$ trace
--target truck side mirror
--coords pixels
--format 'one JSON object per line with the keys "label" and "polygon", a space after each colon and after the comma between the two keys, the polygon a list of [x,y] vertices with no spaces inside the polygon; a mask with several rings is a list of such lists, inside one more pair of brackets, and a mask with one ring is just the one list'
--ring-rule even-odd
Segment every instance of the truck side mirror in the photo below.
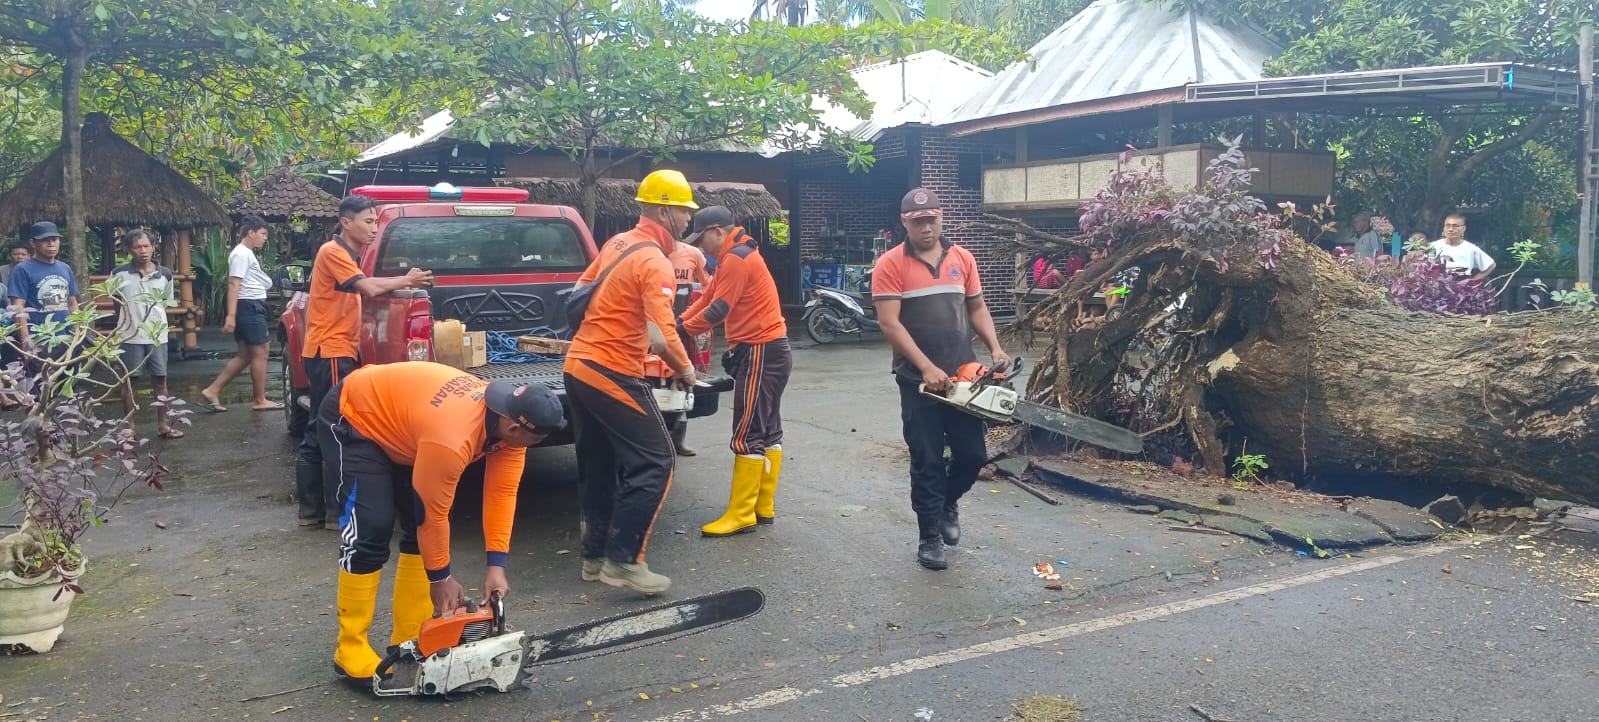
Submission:
{"label": "truck side mirror", "polygon": [[276,281],[279,288],[288,291],[307,291],[309,286],[309,272],[305,266],[296,264],[286,264],[279,268]]}

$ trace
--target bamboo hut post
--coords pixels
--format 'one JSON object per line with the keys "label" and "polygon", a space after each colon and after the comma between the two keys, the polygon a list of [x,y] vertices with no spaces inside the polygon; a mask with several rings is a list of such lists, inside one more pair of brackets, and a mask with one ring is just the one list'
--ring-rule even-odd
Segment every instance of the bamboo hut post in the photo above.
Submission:
{"label": "bamboo hut post", "polygon": [[180,281],[180,305],[189,311],[183,318],[183,342],[186,349],[198,349],[198,328],[196,320],[194,291],[193,286],[194,273],[191,260],[191,233],[187,230],[178,230],[175,236],[178,256],[178,275],[184,279]]}
{"label": "bamboo hut post", "polygon": [[101,255],[98,274],[107,276],[115,267],[116,245],[116,230],[113,225],[107,224],[100,227],[100,237]]}

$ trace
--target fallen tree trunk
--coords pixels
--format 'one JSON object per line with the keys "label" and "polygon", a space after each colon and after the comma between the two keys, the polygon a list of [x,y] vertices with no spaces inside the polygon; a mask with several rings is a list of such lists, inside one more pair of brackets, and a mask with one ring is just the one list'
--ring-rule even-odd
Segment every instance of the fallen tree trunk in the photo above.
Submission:
{"label": "fallen tree trunk", "polygon": [[[1225,475],[1239,453],[1265,454],[1273,475],[1323,479],[1359,476],[1410,482],[1486,484],[1532,495],[1599,505],[1599,434],[1589,433],[1599,427],[1599,314],[1570,310],[1467,316],[1408,311],[1391,302],[1340,261],[1304,241],[1227,241],[1231,260],[1155,223],[1117,230],[1107,255],[1070,279],[1062,290],[1016,324],[1029,330],[1036,319],[1053,323],[1053,341],[1035,367],[1027,394],[1034,399],[1111,420],[1144,433],[1155,453],[1196,458],[1208,473]],[[1140,271],[1118,313],[1084,327],[1082,301],[1131,267]],[[1019,249],[1047,255],[1061,253],[1060,239],[1011,223]]]}

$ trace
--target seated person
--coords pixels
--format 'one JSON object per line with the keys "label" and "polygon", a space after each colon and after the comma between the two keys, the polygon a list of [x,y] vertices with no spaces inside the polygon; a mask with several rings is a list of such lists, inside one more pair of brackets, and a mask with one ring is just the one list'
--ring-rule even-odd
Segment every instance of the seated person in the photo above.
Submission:
{"label": "seated person", "polygon": [[479,255],[479,267],[485,269],[493,269],[510,268],[520,265],[522,259],[520,251],[516,243],[508,238],[496,238],[484,242]]}
{"label": "seated person", "polygon": [[1032,279],[1034,288],[1041,289],[1057,289],[1063,286],[1066,280],[1084,267],[1084,260],[1080,254],[1074,252],[1067,260],[1064,269],[1055,267],[1046,256],[1040,256],[1035,259],[1032,270]]}

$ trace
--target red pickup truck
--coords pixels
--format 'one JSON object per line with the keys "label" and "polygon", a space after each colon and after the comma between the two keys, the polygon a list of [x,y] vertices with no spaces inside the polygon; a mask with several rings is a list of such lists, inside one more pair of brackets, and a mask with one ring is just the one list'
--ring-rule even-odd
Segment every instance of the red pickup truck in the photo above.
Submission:
{"label": "red pickup truck", "polygon": [[[433,271],[436,285],[430,290],[402,290],[364,301],[360,349],[363,364],[433,359],[432,321],[436,318],[460,320],[470,330],[492,330],[514,337],[545,328],[564,335],[567,329],[563,291],[571,287],[598,252],[581,214],[571,207],[526,203],[528,191],[510,188],[457,188],[442,184],[438,186],[363,186],[351,192],[379,200],[378,237],[363,253],[360,264],[368,277],[398,276],[415,267]],[[281,317],[278,334],[283,350],[283,382],[288,431],[293,436],[302,432],[310,411],[302,355],[309,274],[303,266],[280,270],[279,287],[295,291]],[[467,371],[485,379],[546,383],[564,397],[561,360],[526,363],[493,363]],[[699,384],[693,416],[714,413],[721,384]],[[544,445],[571,443],[569,432],[547,438]]]}

